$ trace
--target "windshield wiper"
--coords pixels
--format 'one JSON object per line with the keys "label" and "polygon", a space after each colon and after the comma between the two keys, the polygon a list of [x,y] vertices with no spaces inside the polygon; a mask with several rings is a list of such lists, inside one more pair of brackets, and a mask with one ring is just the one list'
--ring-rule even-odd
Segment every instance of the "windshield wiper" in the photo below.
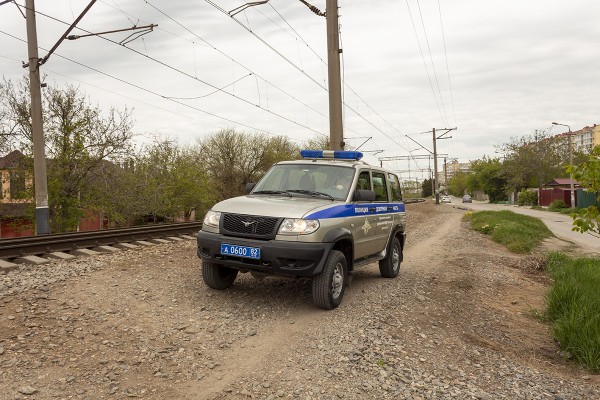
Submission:
{"label": "windshield wiper", "polygon": [[315,191],[306,190],[302,190],[298,189],[299,190],[287,190],[287,192],[295,193],[304,194],[312,196],[320,196],[327,197],[332,200],[334,200],[334,197],[326,193]]}
{"label": "windshield wiper", "polygon": [[291,197],[291,194],[286,191],[272,190],[263,190],[254,192],[250,193],[252,194],[277,194],[286,195],[290,197]]}

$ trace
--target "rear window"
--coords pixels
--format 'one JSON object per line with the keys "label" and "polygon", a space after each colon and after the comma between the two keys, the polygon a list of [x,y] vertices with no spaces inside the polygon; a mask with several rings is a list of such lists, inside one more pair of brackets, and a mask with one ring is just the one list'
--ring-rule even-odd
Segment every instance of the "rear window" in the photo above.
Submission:
{"label": "rear window", "polygon": [[388,177],[390,184],[391,193],[392,201],[402,201],[402,198],[401,189],[398,177],[396,175],[389,173]]}

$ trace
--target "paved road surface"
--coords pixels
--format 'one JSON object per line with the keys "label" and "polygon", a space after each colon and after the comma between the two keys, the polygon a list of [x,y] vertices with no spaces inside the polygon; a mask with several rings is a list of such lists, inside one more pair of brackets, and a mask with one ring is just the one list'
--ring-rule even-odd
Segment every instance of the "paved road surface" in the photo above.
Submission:
{"label": "paved road surface", "polygon": [[535,210],[528,207],[521,207],[513,205],[497,204],[493,204],[476,201],[472,203],[462,203],[461,199],[452,197],[452,204],[455,206],[463,206],[466,208],[474,210],[509,210],[517,213],[540,218],[546,225],[558,238],[576,243],[583,248],[586,252],[595,253],[600,255],[600,238],[595,237],[588,233],[583,234],[579,232],[572,231],[572,220],[570,216],[553,212]]}

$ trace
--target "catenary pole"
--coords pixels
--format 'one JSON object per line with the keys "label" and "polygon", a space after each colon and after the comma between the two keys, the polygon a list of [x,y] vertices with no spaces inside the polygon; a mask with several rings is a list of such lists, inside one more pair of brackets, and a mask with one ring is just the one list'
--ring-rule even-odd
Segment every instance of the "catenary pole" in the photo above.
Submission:
{"label": "catenary pole", "polygon": [[332,150],[344,150],[342,118],[341,82],[340,69],[340,57],[338,23],[338,9],[337,0],[327,0],[326,5],[327,35],[328,61],[329,110],[330,130],[330,144]]}
{"label": "catenary pole", "polygon": [[433,128],[433,146],[434,168],[434,188],[435,198],[436,204],[439,204],[439,195],[438,174],[437,156],[436,137],[436,130],[437,129]]}
{"label": "catenary pole", "polygon": [[34,0],[26,0],[26,17],[28,48],[28,63],[30,79],[31,111],[33,143],[34,161],[34,179],[36,214],[36,235],[50,234],[48,198],[46,167],[45,146],[42,115],[41,88],[37,39],[36,20]]}

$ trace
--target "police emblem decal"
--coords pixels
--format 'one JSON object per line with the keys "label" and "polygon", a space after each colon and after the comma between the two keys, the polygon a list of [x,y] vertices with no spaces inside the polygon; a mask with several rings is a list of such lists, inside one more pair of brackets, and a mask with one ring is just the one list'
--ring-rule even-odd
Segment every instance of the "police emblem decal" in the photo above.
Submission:
{"label": "police emblem decal", "polygon": [[368,221],[368,219],[365,219],[365,223],[364,224],[361,228],[363,231],[365,235],[366,235],[369,230],[370,230],[371,226]]}

